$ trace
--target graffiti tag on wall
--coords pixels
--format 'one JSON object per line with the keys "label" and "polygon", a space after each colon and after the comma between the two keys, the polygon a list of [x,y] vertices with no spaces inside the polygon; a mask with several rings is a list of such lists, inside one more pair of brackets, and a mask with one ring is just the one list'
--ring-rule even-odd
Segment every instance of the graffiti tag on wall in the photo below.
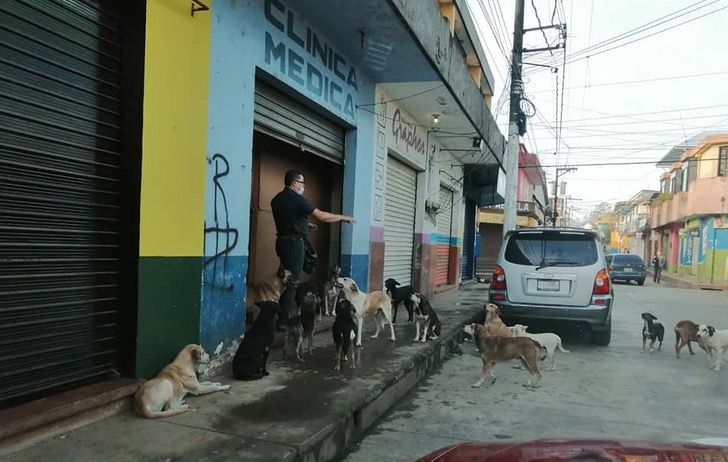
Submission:
{"label": "graffiti tag on wall", "polygon": [[205,221],[205,246],[209,238],[214,241],[214,254],[205,258],[204,267],[212,266],[213,280],[209,282],[215,287],[225,290],[232,290],[233,286],[227,265],[227,258],[229,254],[236,246],[238,242],[239,230],[231,225],[229,219],[228,204],[224,188],[220,180],[229,174],[230,170],[229,163],[223,154],[215,153],[208,162],[215,165],[213,178],[214,190],[213,215],[213,223],[209,224]]}

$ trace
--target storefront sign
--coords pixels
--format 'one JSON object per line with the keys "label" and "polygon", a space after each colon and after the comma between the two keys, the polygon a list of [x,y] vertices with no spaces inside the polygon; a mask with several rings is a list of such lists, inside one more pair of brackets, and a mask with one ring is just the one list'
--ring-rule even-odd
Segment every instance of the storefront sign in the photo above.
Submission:
{"label": "storefront sign", "polygon": [[[278,69],[280,73],[288,76],[289,80],[311,95],[321,98],[332,107],[354,119],[355,113],[354,96],[358,90],[356,70],[333,46],[324,40],[308,26],[302,17],[288,8],[279,0],[265,0],[264,5],[265,17],[270,25],[279,32],[265,31],[265,63]],[[281,40],[275,40],[274,35],[281,37],[281,33],[285,34]]]}

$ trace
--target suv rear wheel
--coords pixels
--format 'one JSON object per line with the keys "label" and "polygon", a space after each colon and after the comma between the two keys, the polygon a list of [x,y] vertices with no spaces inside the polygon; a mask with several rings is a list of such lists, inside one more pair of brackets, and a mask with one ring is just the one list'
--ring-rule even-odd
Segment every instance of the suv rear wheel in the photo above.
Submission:
{"label": "suv rear wheel", "polygon": [[607,329],[601,330],[592,330],[591,335],[591,340],[594,345],[603,346],[609,346],[611,339],[611,319],[605,328]]}

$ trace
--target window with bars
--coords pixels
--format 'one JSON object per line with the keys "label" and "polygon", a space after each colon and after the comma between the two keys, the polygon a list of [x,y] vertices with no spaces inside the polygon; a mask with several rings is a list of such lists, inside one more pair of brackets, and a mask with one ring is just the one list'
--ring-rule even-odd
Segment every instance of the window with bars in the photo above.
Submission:
{"label": "window with bars", "polygon": [[720,149],[718,171],[718,176],[728,176],[728,146],[721,146]]}

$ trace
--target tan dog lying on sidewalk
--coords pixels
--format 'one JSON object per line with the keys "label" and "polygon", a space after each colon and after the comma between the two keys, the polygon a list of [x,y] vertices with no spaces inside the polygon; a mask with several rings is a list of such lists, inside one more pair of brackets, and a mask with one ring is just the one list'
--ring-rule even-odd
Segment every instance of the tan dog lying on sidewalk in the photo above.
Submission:
{"label": "tan dog lying on sidewalk", "polygon": [[[539,347],[534,341],[525,337],[502,337],[495,334],[493,327],[489,325],[483,326],[477,323],[473,323],[462,328],[465,332],[472,336],[479,350],[483,365],[481,378],[471,386],[475,388],[480,387],[489,375],[491,384],[496,380],[493,370],[495,363],[515,359],[519,359],[530,374],[526,387],[539,387],[541,375],[538,369]],[[531,382],[535,377],[535,383]]]}
{"label": "tan dog lying on sidewalk", "polygon": [[[392,321],[392,303],[390,298],[384,291],[375,291],[368,293],[362,292],[354,280],[345,276],[344,278],[337,278],[338,287],[343,291],[345,298],[349,301],[356,311],[357,333],[356,347],[361,347],[363,318],[368,313],[374,314],[376,322],[376,332],[370,338],[377,338],[381,331],[385,322],[389,324],[391,334],[390,339],[393,343],[396,339]],[[384,322],[378,317],[380,313],[384,316]]]}
{"label": "tan dog lying on sidewalk", "polygon": [[208,355],[200,345],[190,344],[182,349],[173,362],[168,365],[155,377],[145,382],[137,391],[134,396],[134,402],[136,413],[148,418],[167,417],[187,412],[190,408],[183,399],[188,394],[199,395],[228,390],[230,386],[215,382],[198,382],[196,372],[199,365],[209,363],[210,359]]}

